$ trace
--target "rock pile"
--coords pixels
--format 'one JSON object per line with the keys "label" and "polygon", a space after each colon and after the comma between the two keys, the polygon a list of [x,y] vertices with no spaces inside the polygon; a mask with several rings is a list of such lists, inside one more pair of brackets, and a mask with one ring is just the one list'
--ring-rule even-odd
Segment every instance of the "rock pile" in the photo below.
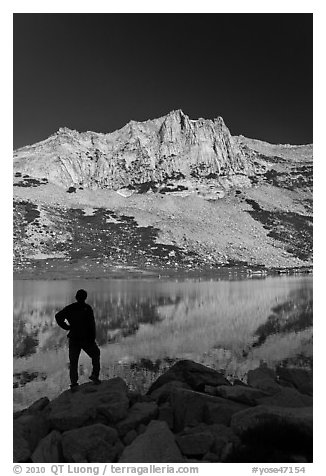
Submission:
{"label": "rock pile", "polygon": [[37,401],[29,408],[14,414],[14,462],[54,463],[61,462],[181,463],[194,462],[306,462],[312,461],[312,378],[309,372],[298,369],[279,369],[275,372],[263,366],[248,373],[248,385],[238,382],[233,385],[219,372],[192,361],[182,360],[175,364],[152,385],[146,395],[130,392],[122,379],[116,378],[104,381],[98,387],[90,383],[81,385],[77,392],[65,391],[51,402],[45,397]]}

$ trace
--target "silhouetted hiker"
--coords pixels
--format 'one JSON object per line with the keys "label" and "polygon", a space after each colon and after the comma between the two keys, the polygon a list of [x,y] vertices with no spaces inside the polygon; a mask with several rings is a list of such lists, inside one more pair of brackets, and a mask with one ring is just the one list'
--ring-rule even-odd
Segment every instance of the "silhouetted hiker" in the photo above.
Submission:
{"label": "silhouetted hiker", "polygon": [[78,362],[80,353],[82,349],[92,358],[93,371],[89,378],[96,384],[102,383],[99,379],[100,365],[100,350],[95,342],[96,332],[95,321],[93,311],[91,306],[85,303],[87,296],[87,292],[81,288],[76,294],[76,302],[69,305],[55,315],[56,320],[59,326],[64,329],[71,331],[68,333],[69,343],[70,377],[71,383],[70,387],[74,391],[78,386]]}

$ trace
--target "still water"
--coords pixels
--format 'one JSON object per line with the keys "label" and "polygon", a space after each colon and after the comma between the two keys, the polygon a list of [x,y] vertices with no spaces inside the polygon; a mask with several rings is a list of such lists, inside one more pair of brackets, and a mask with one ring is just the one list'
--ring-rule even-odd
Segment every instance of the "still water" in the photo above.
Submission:
{"label": "still water", "polygon": [[[42,395],[52,398],[69,385],[67,343],[66,332],[57,326],[54,316],[57,311],[74,300],[75,291],[82,287],[88,291],[88,302],[93,307],[97,325],[97,341],[101,349],[102,379],[118,375],[126,379],[132,388],[144,391],[157,376],[177,358],[189,358],[222,370],[230,377],[244,378],[248,370],[257,367],[262,360],[272,366],[279,365],[312,366],[312,277],[275,277],[239,280],[120,280],[14,281],[14,409],[24,408]],[[80,383],[87,381],[91,366],[88,357],[82,354],[80,360]]]}

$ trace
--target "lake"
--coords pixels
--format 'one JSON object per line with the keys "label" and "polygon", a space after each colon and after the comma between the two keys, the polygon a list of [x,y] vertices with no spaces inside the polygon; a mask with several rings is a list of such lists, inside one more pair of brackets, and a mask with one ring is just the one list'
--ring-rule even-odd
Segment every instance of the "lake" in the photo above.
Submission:
{"label": "lake", "polygon": [[[143,391],[166,369],[178,358],[191,359],[222,370],[231,378],[245,379],[247,371],[258,366],[262,360],[271,366],[282,365],[312,367],[312,293],[313,281],[311,276],[287,276],[245,279],[197,279],[177,280],[165,279],[57,280],[53,281],[19,280],[14,281],[14,345],[14,409],[23,408],[44,395],[52,398],[69,386],[68,369],[68,353],[66,332],[57,326],[54,316],[57,311],[74,300],[75,293],[80,287],[88,291],[88,303],[93,306],[97,327],[97,341],[101,349],[102,378],[110,378],[118,375],[124,378],[133,389]],[[86,382],[91,369],[90,359],[82,352],[80,360],[80,383]]]}

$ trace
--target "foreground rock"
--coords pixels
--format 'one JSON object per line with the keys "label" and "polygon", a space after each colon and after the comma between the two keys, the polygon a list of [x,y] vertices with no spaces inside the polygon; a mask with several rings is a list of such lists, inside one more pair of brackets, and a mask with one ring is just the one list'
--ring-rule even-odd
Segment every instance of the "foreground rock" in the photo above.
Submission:
{"label": "foreground rock", "polygon": [[313,405],[313,399],[309,395],[303,394],[299,392],[293,388],[282,388],[280,391],[270,396],[259,398],[256,401],[256,403],[270,406],[286,407],[290,407],[294,408],[297,407],[309,407]]}
{"label": "foreground rock", "polygon": [[118,434],[116,430],[105,425],[101,424],[95,424],[63,433],[62,443],[64,456],[65,460],[78,463],[89,462],[110,462],[114,461],[121,447],[121,442],[118,441]]}
{"label": "foreground rock", "polygon": [[312,437],[313,423],[312,416],[313,418],[313,411],[312,407],[293,408],[287,407],[286,408],[275,406],[260,405],[237,413],[231,418],[231,428],[236,434],[240,435],[249,429],[252,430],[257,426],[261,425],[262,421],[274,421],[276,425],[279,422],[284,422],[299,428],[302,431]]}
{"label": "foreground rock", "polygon": [[42,397],[36,401],[31,405],[27,408],[20,411],[14,412],[14,419],[27,414],[37,414],[43,410],[48,406],[50,402],[48,398],[46,397]]}
{"label": "foreground rock", "polygon": [[304,369],[298,368],[288,368],[280,367],[277,369],[277,373],[280,379],[284,382],[291,385],[295,388],[300,392],[309,395],[313,395],[313,377],[312,373]]}
{"label": "foreground rock", "polygon": [[130,446],[126,447],[118,463],[180,463],[184,461],[180,451],[175,441],[175,438],[165,422],[153,420],[148,426],[145,432],[139,436],[132,442]]}
{"label": "foreground rock", "polygon": [[224,460],[236,445],[240,443],[239,439],[229,427],[219,424],[208,425],[203,423],[195,427],[188,428],[180,433],[177,437],[177,442],[183,454],[189,457],[193,457],[197,458],[203,456],[206,460],[220,461]]}
{"label": "foreground rock", "polygon": [[49,418],[52,428],[63,431],[81,427],[93,423],[98,423],[111,424],[120,420],[126,416],[128,411],[129,403],[127,395],[127,385],[121,378],[115,378],[107,381],[103,381],[100,386],[95,386],[91,383],[80,386],[77,392],[73,393],[69,390],[65,391],[61,395],[51,402],[50,407]]}
{"label": "foreground rock", "polygon": [[276,382],[277,377],[275,371],[264,366],[249,371],[247,376],[248,384],[253,387],[259,389],[268,393],[277,393],[280,389],[280,385]]}
{"label": "foreground rock", "polygon": [[195,426],[202,422],[210,424],[215,423],[229,425],[233,414],[245,409],[249,407],[245,405],[238,403],[219,397],[215,397],[190,390],[180,389],[173,394],[171,400],[171,405],[173,409],[174,417],[174,429],[177,433],[188,426]]}
{"label": "foreground rock", "polygon": [[250,405],[256,405],[258,400],[269,396],[269,394],[265,392],[258,389],[249,387],[242,385],[234,385],[232,386],[220,386],[215,389],[215,395],[218,396],[245,404]]}
{"label": "foreground rock", "polygon": [[158,412],[158,408],[155,402],[140,402],[134,404],[130,409],[125,419],[122,420],[116,425],[119,435],[123,436],[127,434],[129,431],[133,430],[142,424],[147,424],[151,420],[157,416]]}
{"label": "foreground rock", "polygon": [[97,386],[91,383],[82,385],[73,393],[68,389],[51,402],[46,398],[42,398],[26,409],[14,415],[14,462],[50,463],[71,462],[80,463],[119,462],[124,463],[233,462],[312,462],[312,397],[308,394],[312,380],[308,372],[295,372],[301,369],[286,369],[283,373],[284,380],[272,370],[262,366],[248,373],[248,385],[241,385],[238,381],[232,386],[220,372],[190,361],[180,361],[154,383],[147,395],[129,391],[124,381],[119,378],[110,379]]}
{"label": "foreground rock", "polygon": [[223,374],[215,370],[189,360],[181,360],[175,364],[165,373],[161,376],[153,383],[148,391],[148,394],[152,394],[156,390],[169,382],[174,381],[182,382],[194,390],[204,390],[205,385],[215,386],[222,385],[230,385],[230,384]]}
{"label": "foreground rock", "polygon": [[34,463],[58,463],[63,461],[62,442],[62,436],[59,431],[54,430],[46,436],[40,440],[37,447],[33,453],[31,458]]}
{"label": "foreground rock", "polygon": [[14,462],[21,462],[29,460],[39,441],[46,436],[49,431],[50,425],[48,420],[40,413],[34,414],[27,414],[27,413],[14,420],[13,433]]}
{"label": "foreground rock", "polygon": [[[182,388],[191,389],[191,387],[186,383],[182,381],[175,380],[171,380],[156,388],[154,386],[154,390],[152,390],[153,384],[152,386],[148,392],[149,393],[151,398],[158,402],[158,404],[162,404],[171,399],[171,395],[173,394],[175,390]],[[154,383],[158,382],[159,378],[158,380]]]}

